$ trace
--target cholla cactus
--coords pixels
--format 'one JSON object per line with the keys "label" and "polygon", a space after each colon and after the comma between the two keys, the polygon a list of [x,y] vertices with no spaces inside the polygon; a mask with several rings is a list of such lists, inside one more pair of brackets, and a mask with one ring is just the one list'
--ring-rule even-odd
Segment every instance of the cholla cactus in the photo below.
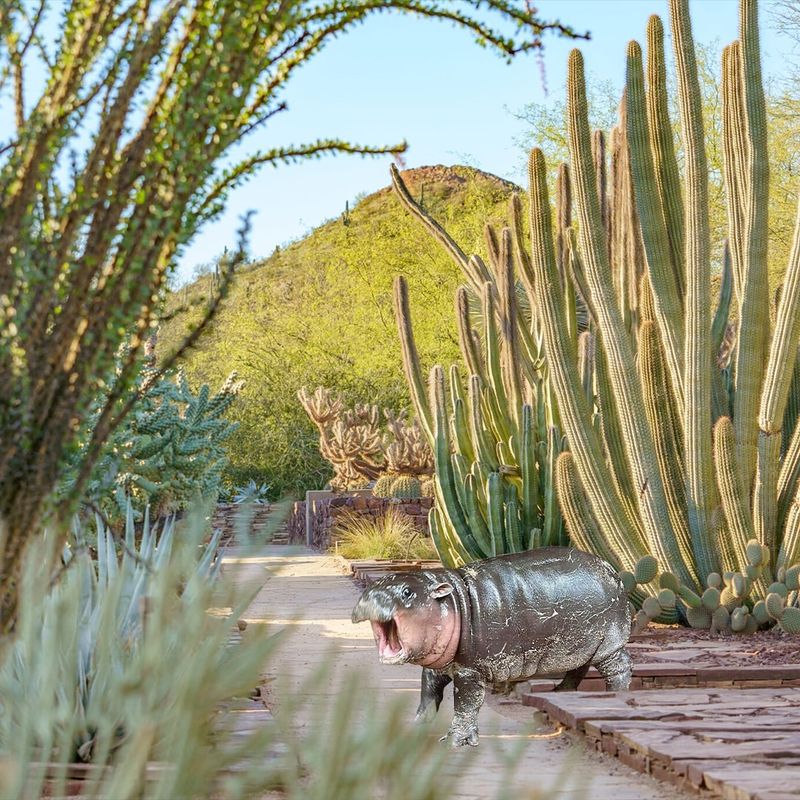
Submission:
{"label": "cholla cactus", "polygon": [[320,451],[324,458],[332,464],[335,473],[330,485],[334,488],[346,489],[365,480],[372,480],[381,473],[382,439],[379,423],[379,412],[377,406],[358,405],[351,409],[346,409],[342,397],[323,387],[318,387],[312,396],[303,387],[297,396],[311,420],[317,425],[320,433]]}
{"label": "cholla cactus", "polygon": [[394,473],[431,474],[433,466],[431,453],[416,421],[406,422],[404,413],[386,409],[384,415],[388,431],[383,430],[379,409],[376,405],[359,404],[350,409],[346,408],[342,397],[323,387],[318,387],[312,396],[304,387],[298,393],[298,398],[310,418],[318,427],[320,434],[320,452],[332,465],[335,473],[330,485],[336,489],[360,488],[387,471]]}
{"label": "cholla cactus", "polygon": [[226,413],[244,385],[232,372],[217,393],[212,395],[207,385],[203,385],[195,395],[182,371],[148,387],[149,370],[143,370],[140,385],[147,390],[145,397],[105,447],[85,494],[85,500],[97,506],[114,522],[124,521],[127,502],[131,498],[139,517],[146,505],[150,505],[154,518],[184,508],[197,498],[214,499],[219,488],[222,473],[228,462],[223,444],[238,427],[226,419]]}
{"label": "cholla cactus", "polygon": [[417,419],[407,422],[405,412],[398,413],[390,409],[384,409],[384,415],[388,432],[384,437],[385,467],[390,473],[427,476],[433,474],[434,467],[432,450]]}

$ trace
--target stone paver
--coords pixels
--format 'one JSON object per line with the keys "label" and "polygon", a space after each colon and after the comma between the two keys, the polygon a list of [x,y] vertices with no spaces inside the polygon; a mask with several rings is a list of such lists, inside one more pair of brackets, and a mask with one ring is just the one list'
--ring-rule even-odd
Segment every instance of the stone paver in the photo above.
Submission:
{"label": "stone paver", "polygon": [[[288,627],[293,635],[279,660],[282,676],[265,675],[268,693],[272,678],[285,677],[293,687],[300,687],[323,658],[329,662],[331,679],[313,690],[320,703],[335,696],[337,676],[356,669],[363,678],[363,692],[372,696],[368,704],[377,709],[395,695],[402,697],[411,719],[418,701],[420,669],[412,665],[384,666],[378,662],[369,625],[352,625],[349,616],[360,589],[343,573],[337,559],[304,549],[273,546],[240,558],[235,551],[228,551],[224,569],[246,582],[267,579],[245,617],[249,624],[269,624],[275,630]],[[692,796],[640,774],[604,754],[591,751],[560,726],[553,726],[544,716],[522,706],[518,699],[489,695],[480,716],[481,745],[468,769],[463,792],[453,796],[463,800],[496,797],[505,760],[515,757],[517,771],[507,796],[521,799],[530,797],[530,788],[544,789],[561,775],[562,787],[546,796],[555,800],[574,800],[585,797],[619,800],[681,800]],[[442,746],[435,740],[446,728],[452,713],[452,694],[449,690],[432,731],[432,746]],[[269,701],[280,714],[280,696],[271,696]],[[299,718],[293,722],[301,729],[310,722]],[[570,778],[565,784],[563,778],[565,768]]]}
{"label": "stone paver", "polygon": [[787,800],[800,798],[800,688],[786,687],[754,689],[664,689],[655,691],[623,692],[612,695],[588,692],[532,695],[530,699],[553,720],[584,734],[597,749],[614,755],[630,766],[656,776],[677,786],[710,792],[713,796],[734,800]]}

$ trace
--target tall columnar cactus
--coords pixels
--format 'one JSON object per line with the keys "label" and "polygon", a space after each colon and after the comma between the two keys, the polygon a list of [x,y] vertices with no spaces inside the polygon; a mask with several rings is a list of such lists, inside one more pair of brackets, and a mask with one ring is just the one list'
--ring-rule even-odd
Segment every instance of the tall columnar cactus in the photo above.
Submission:
{"label": "tall columnar cactus", "polygon": [[[571,452],[561,456],[558,473],[559,494],[573,540],[608,557],[629,574],[630,587],[654,599],[642,601],[643,618],[668,615],[673,608],[691,624],[747,631],[771,619],[782,620],[786,585],[781,577],[799,557],[796,516],[786,514],[799,489],[794,438],[781,436],[789,413],[796,429],[794,373],[800,338],[800,238],[796,234],[771,344],[766,286],[767,188],[764,105],[754,0],[741,2],[741,39],[724,51],[723,76],[725,178],[728,198],[730,251],[721,258],[725,272],[717,315],[709,313],[711,255],[708,224],[708,178],[695,56],[686,0],[671,0],[670,7],[684,153],[683,181],[679,175],[667,110],[662,24],[654,16],[648,25],[648,68],[635,41],[628,48],[625,126],[640,234],[646,257],[646,280],[642,287],[638,330],[627,327],[614,299],[604,260],[607,238],[597,206],[597,183],[588,128],[582,57],[574,51],[569,62],[569,138],[580,232],[580,254],[596,328],[595,352],[604,354],[619,415],[628,471],[636,488],[635,505],[627,504],[600,453],[609,451],[607,431],[598,434],[565,332],[569,322],[557,308],[561,297],[542,152],[534,151],[530,159],[532,259],[548,364]],[[727,387],[718,356],[732,302],[740,324],[730,361],[731,385]],[[642,578],[642,560],[654,555],[663,578],[654,586],[655,573]],[[749,604],[770,597],[770,607],[751,617]],[[793,628],[794,611],[787,610],[785,629]]]}
{"label": "tall columnar cactus", "polygon": [[[456,310],[459,338],[466,374],[453,365],[446,376],[440,366],[432,370],[427,391],[413,336],[407,288],[402,277],[395,284],[395,308],[403,349],[405,369],[417,413],[434,451],[436,470],[434,493],[437,501],[431,513],[431,529],[441,557],[448,563],[455,564],[545,544],[563,544],[567,541],[554,490],[555,460],[565,444],[544,370],[538,328],[529,291],[518,279],[529,273],[529,257],[524,245],[521,204],[515,196],[510,209],[512,225],[498,233],[489,225],[485,230],[489,264],[476,255],[468,259],[454,241],[409,194],[397,169],[392,171],[396,191],[408,209],[427,226],[463,269],[468,283],[456,292]],[[570,216],[568,178],[563,174],[559,217],[564,220],[562,250],[566,269],[567,238]],[[578,317],[585,318],[585,309],[574,293],[563,304],[577,339]]]}
{"label": "tall columnar cactus", "polygon": [[[453,255],[467,277],[458,304],[462,351],[469,373],[467,399],[457,372],[451,374],[448,406],[442,369],[434,368],[428,402],[414,344],[404,283],[399,280],[396,299],[407,378],[426,431],[435,443],[437,511],[432,528],[453,560],[493,554],[502,546],[531,546],[534,525],[544,531],[550,518],[541,493],[551,475],[572,543],[609,559],[618,569],[639,611],[637,621],[679,619],[694,626],[746,632],[776,621],[787,631],[800,630],[797,610],[800,549],[800,217],[770,337],[766,255],[769,176],[755,0],[741,0],[740,39],[724,50],[722,91],[724,172],[728,207],[728,242],[721,254],[711,253],[708,216],[708,172],[696,61],[687,0],[669,0],[683,155],[679,169],[667,94],[663,23],[655,16],[648,23],[646,61],[636,41],[628,46],[625,95],[607,155],[603,135],[589,130],[582,55],[570,54],[568,76],[569,167],[560,168],[553,224],[543,153],[534,149],[530,159],[530,253],[521,232],[518,198],[512,205],[512,229],[488,237],[489,267],[476,257],[469,259],[436,223],[413,204],[395,172],[394,181],[404,201]],[[718,258],[723,274],[716,312],[710,311],[712,261]],[[575,207],[576,227],[564,210],[566,197]],[[531,463],[539,480],[525,486]],[[518,534],[509,506],[524,524]],[[471,325],[476,315],[481,321],[479,336]]]}

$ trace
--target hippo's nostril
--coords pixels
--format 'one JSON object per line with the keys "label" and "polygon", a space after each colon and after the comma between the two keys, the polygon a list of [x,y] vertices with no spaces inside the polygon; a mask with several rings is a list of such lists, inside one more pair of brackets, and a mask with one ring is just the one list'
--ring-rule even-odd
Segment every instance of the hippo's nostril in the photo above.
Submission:
{"label": "hippo's nostril", "polygon": [[352,623],[357,623],[372,620],[386,622],[391,620],[394,612],[394,603],[389,599],[382,597],[377,597],[366,592],[359,600],[353,610],[351,617]]}

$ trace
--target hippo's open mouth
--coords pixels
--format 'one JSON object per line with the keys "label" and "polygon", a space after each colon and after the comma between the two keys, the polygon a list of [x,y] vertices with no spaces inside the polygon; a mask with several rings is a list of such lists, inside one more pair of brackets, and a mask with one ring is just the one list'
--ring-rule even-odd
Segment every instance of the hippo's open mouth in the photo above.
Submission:
{"label": "hippo's open mouth", "polygon": [[407,659],[407,655],[399,634],[398,628],[393,618],[385,621],[370,620],[375,638],[379,656],[381,662],[388,664],[404,663]]}

